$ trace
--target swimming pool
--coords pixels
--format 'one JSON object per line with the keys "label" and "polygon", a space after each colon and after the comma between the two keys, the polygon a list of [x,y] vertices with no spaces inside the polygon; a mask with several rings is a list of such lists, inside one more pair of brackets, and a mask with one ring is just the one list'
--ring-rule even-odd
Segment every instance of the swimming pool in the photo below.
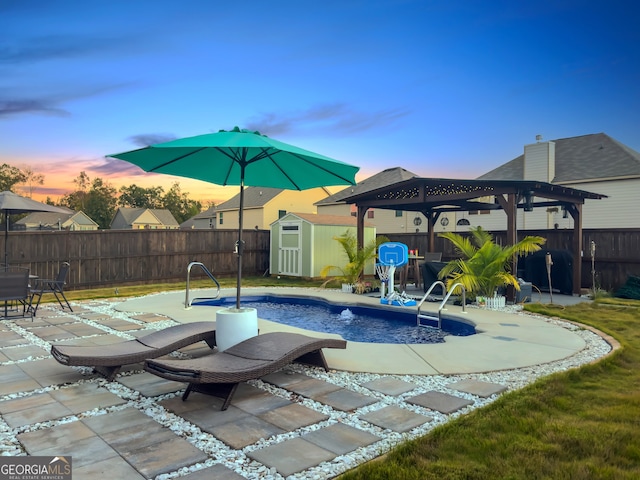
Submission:
{"label": "swimming pool", "polygon": [[[358,342],[373,343],[417,344],[434,343],[443,343],[445,335],[466,336],[475,334],[475,327],[466,322],[442,316],[442,330],[435,328],[435,320],[432,328],[416,326],[416,312],[390,307],[377,307],[357,305],[338,305],[322,299],[303,297],[289,297],[274,295],[242,296],[242,307],[256,308],[259,318],[307,330],[341,335],[345,340]],[[236,297],[225,297],[213,300],[193,301],[192,306],[234,306]]]}

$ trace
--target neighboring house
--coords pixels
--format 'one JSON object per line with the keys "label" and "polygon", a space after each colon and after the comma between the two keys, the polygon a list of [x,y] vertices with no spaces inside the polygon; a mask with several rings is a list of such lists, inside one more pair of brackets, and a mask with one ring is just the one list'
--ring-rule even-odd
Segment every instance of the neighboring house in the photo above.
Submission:
{"label": "neighboring house", "polygon": [[[393,167],[385,170],[365,179],[354,186],[346,188],[316,203],[318,214],[331,215],[356,216],[356,206],[344,203],[344,198],[356,194],[362,193],[417,177],[414,173],[399,167]],[[378,234],[426,232],[427,228],[426,218],[421,213],[397,210],[377,209],[368,209],[366,220],[375,226]]]}
{"label": "neighboring house", "polygon": [[181,229],[213,229],[217,228],[216,224],[217,214],[217,206],[213,206],[208,209],[194,216],[188,220],[179,225]]}
{"label": "neighboring house", "polygon": [[169,210],[163,209],[131,208],[119,207],[110,225],[110,229],[179,229],[179,225]]}
{"label": "neighboring house", "polygon": [[[316,213],[315,203],[331,194],[327,188],[322,187],[299,191],[274,188],[246,187],[244,193],[243,224],[245,229],[268,229],[271,223],[284,216],[287,212],[294,211],[304,213]],[[216,207],[216,229],[239,229],[239,213],[240,193]]]}
{"label": "neighboring house", "polygon": [[[637,207],[640,197],[640,154],[632,149],[603,133],[599,133],[541,142],[540,137],[536,143],[524,146],[523,154],[479,177],[478,180],[537,180],[608,196],[596,202],[586,202],[583,206],[582,228],[640,228],[640,211]],[[534,229],[573,228],[573,219],[560,208],[552,207],[545,210],[538,208],[531,212],[519,211],[517,228],[521,230]],[[483,214],[468,212],[465,216],[471,226],[481,225],[484,229],[504,229],[504,212],[487,212]],[[456,225],[462,218],[451,218],[450,225]],[[467,230],[469,226],[459,226],[458,230]]]}
{"label": "neighboring house", "polygon": [[70,230],[75,231],[98,230],[99,225],[82,211],[76,212],[72,210],[61,207],[69,211],[67,214],[63,214],[46,212],[33,212],[14,223],[24,226],[26,230]]}

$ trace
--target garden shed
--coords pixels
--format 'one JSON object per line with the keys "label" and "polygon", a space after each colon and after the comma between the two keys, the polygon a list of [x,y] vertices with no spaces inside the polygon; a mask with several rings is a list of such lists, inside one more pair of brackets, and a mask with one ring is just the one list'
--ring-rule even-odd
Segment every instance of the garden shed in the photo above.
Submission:
{"label": "garden shed", "polygon": [[[319,277],[321,269],[328,265],[344,266],[349,261],[342,247],[334,238],[343,234],[350,229],[355,236],[357,229],[356,217],[351,216],[323,215],[304,213],[288,213],[270,225],[271,232],[270,239],[270,274],[304,277]],[[376,230],[374,226],[365,224],[364,233],[364,239],[365,245],[376,239]],[[373,275],[375,267],[373,262],[365,270],[365,275]]]}

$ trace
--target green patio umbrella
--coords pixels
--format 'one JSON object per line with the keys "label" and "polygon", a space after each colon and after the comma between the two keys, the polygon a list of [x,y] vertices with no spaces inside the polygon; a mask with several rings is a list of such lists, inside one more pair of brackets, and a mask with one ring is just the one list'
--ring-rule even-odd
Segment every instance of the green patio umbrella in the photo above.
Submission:
{"label": "green patio umbrella", "polygon": [[137,165],[145,171],[161,173],[201,180],[220,185],[240,185],[239,232],[237,244],[238,263],[236,308],[240,308],[243,243],[242,239],[244,196],[244,186],[266,187],[301,190],[325,186],[355,185],[355,175],[360,168],[273,139],[261,134],[236,127],[231,131],[224,131],[179,139],[127,152],[107,155]]}

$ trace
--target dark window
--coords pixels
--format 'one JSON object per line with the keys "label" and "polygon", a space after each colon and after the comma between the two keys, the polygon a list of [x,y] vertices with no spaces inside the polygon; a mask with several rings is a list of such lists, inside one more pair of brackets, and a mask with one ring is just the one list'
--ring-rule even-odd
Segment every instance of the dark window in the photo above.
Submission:
{"label": "dark window", "polygon": [[219,223],[221,226],[224,222],[223,216],[223,212],[220,212],[219,215]]}
{"label": "dark window", "polygon": [[278,213],[278,217],[279,219],[283,217],[287,214],[287,211],[285,210],[279,210]]}
{"label": "dark window", "polygon": [[395,210],[395,217],[402,217],[403,215],[403,211],[399,210]]}
{"label": "dark window", "polygon": [[374,218],[374,210],[371,209],[367,211],[367,218],[371,219]]}

